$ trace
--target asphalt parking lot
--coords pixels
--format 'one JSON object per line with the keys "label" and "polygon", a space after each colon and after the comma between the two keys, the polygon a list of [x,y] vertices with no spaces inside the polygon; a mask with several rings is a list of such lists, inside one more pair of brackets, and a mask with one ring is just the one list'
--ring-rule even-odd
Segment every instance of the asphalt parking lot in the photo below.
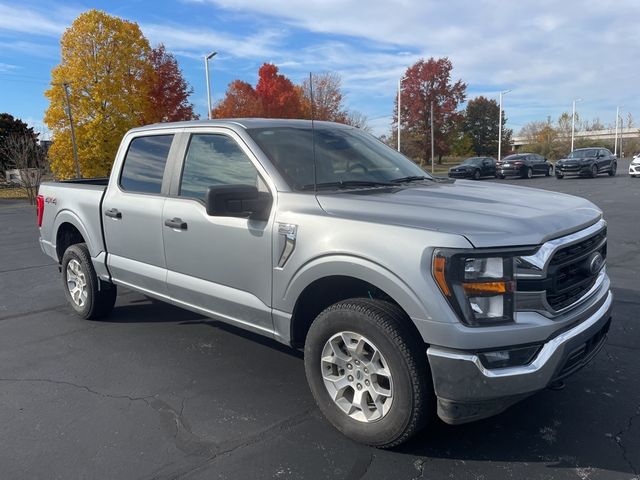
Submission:
{"label": "asphalt parking lot", "polygon": [[0,479],[143,478],[203,478],[468,479],[527,478],[640,479],[640,333],[638,314],[640,300],[640,180],[627,177],[628,161],[619,161],[619,176],[593,179],[532,178],[501,181],[575,194],[588,198],[602,208],[609,223],[608,269],[615,289],[614,321],[607,345],[592,364],[567,380],[564,390],[541,392],[491,419],[455,427],[439,423],[398,449],[382,451],[355,444],[335,431],[319,414],[306,384],[301,355],[277,343],[121,289],[115,312],[104,322],[81,321],[65,303],[57,266],[38,249],[34,209],[22,203],[0,201]]}

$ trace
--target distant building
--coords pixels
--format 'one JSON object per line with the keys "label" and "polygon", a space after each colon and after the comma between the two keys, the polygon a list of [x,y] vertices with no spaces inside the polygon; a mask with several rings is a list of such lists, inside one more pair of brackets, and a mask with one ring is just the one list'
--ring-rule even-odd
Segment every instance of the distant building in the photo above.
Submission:
{"label": "distant building", "polygon": [[23,182],[24,175],[28,175],[27,182],[24,183],[34,184],[41,173],[38,169],[34,168],[30,168],[25,170],[15,169],[10,169],[5,171],[6,178],[6,182],[10,184],[21,185]]}

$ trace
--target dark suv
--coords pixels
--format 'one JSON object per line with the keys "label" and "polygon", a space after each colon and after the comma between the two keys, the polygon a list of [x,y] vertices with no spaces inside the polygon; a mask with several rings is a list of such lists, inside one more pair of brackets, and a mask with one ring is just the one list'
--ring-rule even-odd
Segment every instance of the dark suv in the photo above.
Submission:
{"label": "dark suv", "polygon": [[553,165],[540,155],[532,153],[522,153],[520,154],[514,154],[506,157],[499,162],[496,167],[496,176],[499,178],[504,178],[507,176],[519,176],[522,178],[532,178],[533,175],[543,175],[550,176],[553,172]]}
{"label": "dark suv", "polygon": [[560,179],[567,175],[589,176],[593,178],[602,173],[607,173],[611,176],[615,175],[617,168],[617,157],[605,148],[581,148],[573,151],[564,159],[559,160],[556,164],[556,177]]}
{"label": "dark suv", "polygon": [[449,169],[448,176],[452,178],[471,178],[477,180],[483,177],[488,176],[495,177],[496,173],[496,160],[491,157],[472,157],[465,160],[460,164]]}

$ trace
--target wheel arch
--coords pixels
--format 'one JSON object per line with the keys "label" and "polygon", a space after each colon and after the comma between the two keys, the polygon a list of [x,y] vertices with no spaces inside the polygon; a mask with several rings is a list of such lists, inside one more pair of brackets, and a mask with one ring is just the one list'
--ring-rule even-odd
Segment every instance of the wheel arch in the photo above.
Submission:
{"label": "wheel arch", "polygon": [[409,285],[381,266],[357,257],[327,259],[306,268],[293,278],[284,297],[289,300],[283,306],[285,310],[292,312],[289,327],[289,343],[296,347],[302,347],[310,325],[320,312],[329,306],[339,301],[354,297],[379,298],[395,304],[405,313],[407,322],[416,335],[420,335],[411,317],[421,318],[425,316],[424,307]]}
{"label": "wheel arch", "polygon": [[55,233],[55,249],[58,261],[61,262],[63,254],[68,247],[74,244],[81,243],[86,243],[91,255],[94,256],[100,251],[95,250],[96,246],[95,242],[79,217],[69,210],[62,210],[56,217],[53,230]]}

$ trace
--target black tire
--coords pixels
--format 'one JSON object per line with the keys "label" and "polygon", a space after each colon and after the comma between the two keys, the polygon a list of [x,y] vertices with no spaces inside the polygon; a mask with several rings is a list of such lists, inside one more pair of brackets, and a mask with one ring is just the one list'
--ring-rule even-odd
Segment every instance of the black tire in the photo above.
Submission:
{"label": "black tire", "polygon": [[479,180],[481,177],[480,171],[479,170],[475,170],[473,174],[473,179],[475,180]]}
{"label": "black tire", "polygon": [[597,165],[593,164],[591,168],[591,178],[596,178],[598,175],[598,169]]}
{"label": "black tire", "polygon": [[615,162],[614,161],[611,165],[610,171],[608,172],[609,174],[609,176],[615,176],[617,172],[617,163]]}
{"label": "black tire", "polygon": [[533,171],[531,167],[525,167],[524,172],[523,170],[522,178],[529,179],[531,179],[533,176]]}
{"label": "black tire", "polygon": [[[401,444],[426,425],[435,412],[433,387],[424,344],[418,334],[410,329],[407,316],[399,307],[386,301],[363,298],[355,298],[336,303],[320,313],[311,326],[305,342],[305,370],[311,391],[321,411],[334,426],[345,435],[355,441],[380,448],[388,448]],[[366,423],[350,417],[334,402],[324,384],[320,360],[324,346],[331,337],[342,331],[360,334],[373,342],[386,360],[393,379],[393,399],[389,410],[384,416],[376,421]]]}
{"label": "black tire", "polygon": [[496,178],[501,179],[505,179],[505,176],[501,174],[496,174]]}
{"label": "black tire", "polygon": [[557,179],[563,179],[564,177],[564,175],[560,173],[558,173],[557,170],[555,175]]}
{"label": "black tire", "polygon": [[[81,243],[70,246],[64,253],[62,261],[62,276],[65,295],[70,305],[79,316],[85,319],[97,319],[107,316],[113,308],[117,294],[117,287],[109,283],[99,281],[92,263],[90,255],[85,243]],[[87,298],[82,305],[77,304],[72,297],[67,282],[68,273],[67,266],[73,260],[77,260],[86,285]]]}

